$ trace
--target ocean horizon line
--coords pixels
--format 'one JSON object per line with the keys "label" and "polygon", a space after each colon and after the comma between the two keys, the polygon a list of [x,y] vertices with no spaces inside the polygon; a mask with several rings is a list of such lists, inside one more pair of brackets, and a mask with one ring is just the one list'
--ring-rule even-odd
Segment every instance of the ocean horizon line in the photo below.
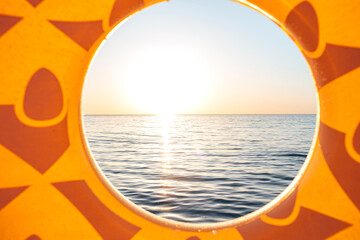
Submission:
{"label": "ocean horizon line", "polygon": [[[269,113],[248,113],[230,114],[226,114],[218,113],[220,114],[215,113],[215,114],[210,113],[208,114],[172,114],[170,115],[181,116],[208,116],[215,115],[213,116],[220,115],[218,116],[229,115],[227,116],[236,115],[318,115],[315,113]],[[162,114],[83,114],[83,116],[155,116],[160,115]]]}

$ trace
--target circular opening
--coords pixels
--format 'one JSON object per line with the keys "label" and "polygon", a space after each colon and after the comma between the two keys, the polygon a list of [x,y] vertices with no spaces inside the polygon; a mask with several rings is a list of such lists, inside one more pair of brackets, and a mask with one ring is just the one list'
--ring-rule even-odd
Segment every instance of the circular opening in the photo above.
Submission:
{"label": "circular opening", "polygon": [[105,175],[114,186],[130,200],[147,210],[165,218],[186,222],[196,223],[225,221],[248,214],[269,202],[287,187],[302,166],[312,142],[316,119],[316,99],[311,74],[303,57],[295,45],[282,30],[265,17],[251,9],[231,1],[175,1],[160,3],[137,14],[116,30],[103,46],[94,60],[85,82],[83,97],[84,123],[87,138],[93,154]]}

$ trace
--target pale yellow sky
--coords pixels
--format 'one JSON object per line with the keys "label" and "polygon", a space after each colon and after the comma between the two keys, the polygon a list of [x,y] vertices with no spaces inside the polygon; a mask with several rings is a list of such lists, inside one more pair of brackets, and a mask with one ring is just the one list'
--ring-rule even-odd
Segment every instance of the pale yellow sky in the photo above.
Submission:
{"label": "pale yellow sky", "polygon": [[173,1],[158,4],[136,14],[119,27],[103,45],[94,60],[86,78],[83,95],[83,110],[85,114],[145,114],[168,113],[192,114],[316,114],[316,92],[310,71],[298,48],[281,29],[265,17],[251,9],[234,2],[221,0],[211,1],[198,0],[195,5],[189,0],[171,0]]}

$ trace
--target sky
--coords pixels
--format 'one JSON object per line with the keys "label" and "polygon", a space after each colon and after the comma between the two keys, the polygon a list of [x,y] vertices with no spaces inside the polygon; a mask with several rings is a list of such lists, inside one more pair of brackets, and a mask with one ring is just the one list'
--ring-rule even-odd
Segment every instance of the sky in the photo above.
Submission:
{"label": "sky", "polygon": [[179,114],[315,114],[317,110],[316,103],[316,93],[312,76],[308,66],[300,51],[288,36],[278,26],[261,14],[252,9],[235,2],[226,0],[172,0],[154,5],[139,12],[132,16],[112,31],[97,52],[93,60],[86,77],[83,91],[82,108],[84,114],[160,114],[164,113]]}

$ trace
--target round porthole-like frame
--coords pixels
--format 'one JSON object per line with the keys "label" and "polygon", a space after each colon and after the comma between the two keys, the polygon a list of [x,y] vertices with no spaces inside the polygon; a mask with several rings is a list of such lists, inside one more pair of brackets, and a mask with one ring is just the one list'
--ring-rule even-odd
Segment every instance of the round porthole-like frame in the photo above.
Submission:
{"label": "round porthole-like frame", "polygon": [[322,239],[326,238],[353,239],[360,235],[360,96],[357,92],[360,87],[360,32],[357,27],[360,20],[360,3],[356,0],[343,1],[261,0],[252,0],[241,2],[267,16],[287,32],[294,40],[308,61],[314,76],[319,98],[319,115],[315,139],[306,163],[290,186],[271,203],[249,215],[230,221],[211,224],[193,224],[176,222],[158,217],[136,206],[115,190],[102,174],[88,150],[82,129],[80,103],[83,82],[89,65],[96,50],[114,27],[129,16],[144,8],[161,1],[153,0],[81,0],[77,1],[59,0],[36,0],[0,1],[0,84],[0,157],[0,239],[188,239]]}

